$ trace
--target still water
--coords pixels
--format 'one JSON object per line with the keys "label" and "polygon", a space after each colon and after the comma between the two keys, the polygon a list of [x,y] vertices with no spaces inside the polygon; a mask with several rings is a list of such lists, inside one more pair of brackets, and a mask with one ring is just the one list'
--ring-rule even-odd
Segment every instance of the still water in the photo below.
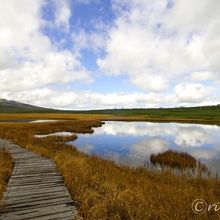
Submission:
{"label": "still water", "polygon": [[180,123],[161,123],[139,122],[111,122],[106,122],[102,127],[94,128],[94,134],[79,134],[77,141],[70,142],[80,150],[86,153],[100,156],[106,159],[115,161],[117,164],[133,166],[144,166],[149,160],[149,158],[152,153],[159,153],[171,149],[183,152],[187,152],[208,165],[214,176],[216,173],[220,174],[220,127],[215,125],[182,124]]}

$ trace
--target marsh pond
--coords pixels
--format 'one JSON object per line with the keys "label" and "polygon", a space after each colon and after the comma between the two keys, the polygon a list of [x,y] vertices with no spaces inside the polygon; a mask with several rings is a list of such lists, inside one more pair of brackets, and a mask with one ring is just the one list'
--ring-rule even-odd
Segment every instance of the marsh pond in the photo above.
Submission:
{"label": "marsh pond", "polygon": [[81,151],[91,155],[96,155],[106,159],[114,161],[120,165],[127,165],[132,167],[145,166],[149,161],[150,155],[160,153],[170,149],[175,151],[186,152],[206,164],[211,171],[212,175],[220,174],[220,127],[215,125],[186,124],[176,123],[162,123],[140,122],[121,122],[107,121],[102,127],[94,128],[94,134],[79,134],[78,139],[70,143],[75,146]]}

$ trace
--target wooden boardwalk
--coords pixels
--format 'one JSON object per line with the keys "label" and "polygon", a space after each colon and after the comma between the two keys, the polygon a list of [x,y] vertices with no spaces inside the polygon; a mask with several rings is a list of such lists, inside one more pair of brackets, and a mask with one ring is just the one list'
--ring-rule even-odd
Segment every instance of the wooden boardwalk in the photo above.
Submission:
{"label": "wooden boardwalk", "polygon": [[4,208],[0,209],[0,220],[26,220],[30,219],[49,220],[71,220],[75,218],[77,214],[77,212],[72,200],[60,174],[56,170],[56,166],[52,161],[32,152],[18,146],[6,140],[0,139],[0,149],[4,147],[11,153],[15,164],[14,169],[7,188],[4,201],[5,203]]}

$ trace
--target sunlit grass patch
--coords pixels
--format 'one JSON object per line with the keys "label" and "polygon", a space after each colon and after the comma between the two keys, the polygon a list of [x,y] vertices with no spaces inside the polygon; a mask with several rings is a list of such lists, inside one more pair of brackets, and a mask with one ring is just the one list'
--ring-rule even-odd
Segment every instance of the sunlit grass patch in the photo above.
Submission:
{"label": "sunlit grass patch", "polygon": [[7,183],[11,175],[13,167],[12,160],[11,156],[10,155],[7,151],[3,149],[4,150],[0,150],[0,207],[2,204],[1,200],[2,202],[4,191],[5,193]]}
{"label": "sunlit grass patch", "polygon": [[151,162],[154,164],[158,163],[159,165],[163,166],[167,166],[173,168],[180,168],[178,169],[190,168],[194,169],[198,166],[201,166],[201,163],[195,158],[191,155],[186,152],[181,152],[170,150],[164,152],[156,154],[152,154],[150,158]]}
{"label": "sunlit grass patch", "polygon": [[211,202],[220,200],[220,181],[213,179],[193,178],[186,176],[175,176],[170,173],[149,171],[144,168],[133,169],[126,167],[119,167],[114,163],[95,156],[90,156],[78,151],[75,147],[66,144],[68,137],[56,137],[36,138],[35,134],[46,134],[65,131],[76,133],[93,133],[92,127],[102,126],[102,123],[98,120],[78,120],[62,121],[51,123],[40,124],[22,123],[6,123],[1,125],[0,130],[0,137],[8,139],[23,147],[39,153],[44,156],[54,160],[60,173],[61,173],[80,214],[85,219],[91,220],[96,219],[179,219],[215,219],[217,213],[206,213],[198,216],[193,213],[191,209],[191,205],[194,199],[201,198]]}
{"label": "sunlit grass patch", "polygon": [[185,174],[187,173],[188,175],[201,176],[201,175],[210,176],[210,172],[207,166],[198,160],[188,153],[186,152],[181,152],[170,150],[164,152],[156,154],[151,154],[150,159],[151,163],[155,166],[159,165],[164,171],[165,168],[172,169],[177,169],[177,170],[179,174]]}

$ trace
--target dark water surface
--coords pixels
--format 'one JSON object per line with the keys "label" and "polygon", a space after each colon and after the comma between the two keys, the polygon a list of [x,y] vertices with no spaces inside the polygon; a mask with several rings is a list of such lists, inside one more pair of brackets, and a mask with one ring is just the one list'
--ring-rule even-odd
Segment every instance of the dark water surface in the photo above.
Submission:
{"label": "dark water surface", "polygon": [[106,122],[102,127],[94,128],[94,134],[79,134],[77,141],[70,142],[80,150],[89,154],[94,154],[102,157],[106,159],[112,160],[119,164],[133,166],[144,166],[149,160],[149,158],[152,153],[159,153],[171,149],[183,152],[187,152],[208,165],[214,176],[216,173],[220,174],[220,127],[215,125],[182,124],[180,123],[162,123],[140,122]]}

